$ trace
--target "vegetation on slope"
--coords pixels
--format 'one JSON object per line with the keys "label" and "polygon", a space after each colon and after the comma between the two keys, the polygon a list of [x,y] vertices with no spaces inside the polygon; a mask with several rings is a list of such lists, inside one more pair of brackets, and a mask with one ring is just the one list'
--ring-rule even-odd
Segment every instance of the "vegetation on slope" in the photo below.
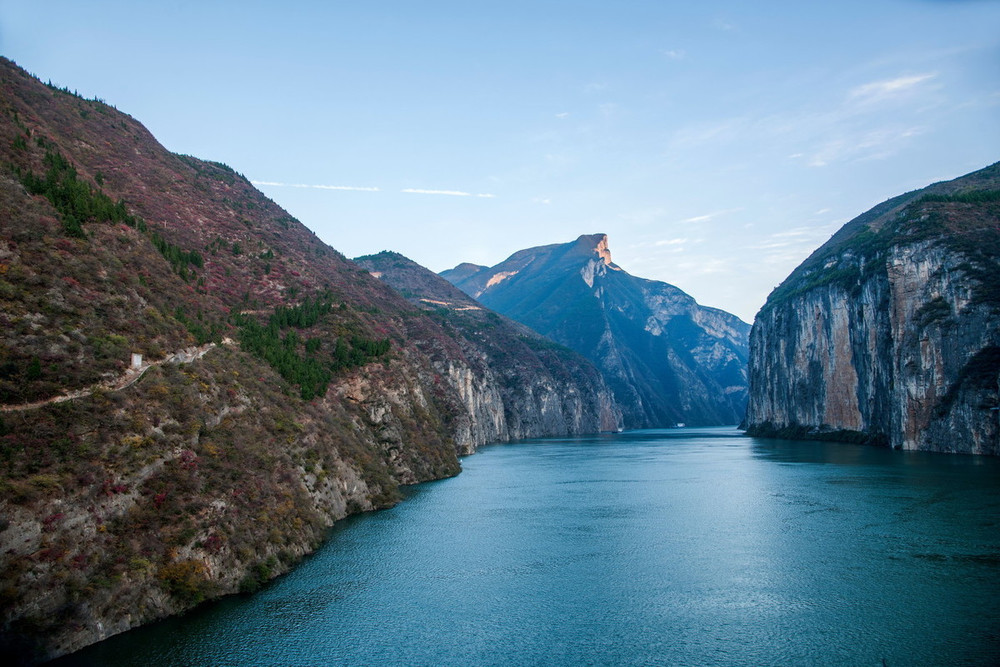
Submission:
{"label": "vegetation on slope", "polygon": [[[588,413],[580,423],[592,423],[594,430],[620,428],[620,410],[610,403],[610,394],[596,367],[573,350],[545,338],[523,325],[487,309],[440,276],[396,253],[383,252],[358,258],[356,262],[370,270],[426,312],[459,346],[469,364],[479,364],[497,379],[501,396],[511,422],[521,421],[514,407],[529,405],[540,399],[548,382],[557,385],[566,410],[573,397],[581,398],[581,409]],[[566,414],[562,424],[563,430],[555,432],[533,431],[531,435],[571,433],[572,415]]]}
{"label": "vegetation on slope", "polygon": [[[7,500],[3,530],[17,531],[30,549],[30,558],[6,559],[0,574],[0,599],[5,610],[18,609],[41,593],[30,583],[37,578],[52,584],[44,594],[58,611],[7,619],[14,634],[56,634],[63,626],[84,625],[96,607],[106,619],[134,613],[144,605],[156,604],[156,597],[143,600],[143,587],[160,589],[182,607],[239,586],[246,590],[259,584],[261,563],[278,573],[318,542],[330,518],[317,510],[309,492],[335,481],[347,460],[358,464],[362,480],[373,490],[376,506],[396,500],[393,470],[381,458],[372,456],[361,432],[345,427],[353,417],[342,409],[302,403],[290,386],[239,351],[218,347],[197,363],[183,366],[165,365],[148,372],[141,382],[125,391],[107,392],[30,411],[4,414],[0,442],[0,491]],[[19,520],[34,508],[45,508],[37,531],[25,531]],[[338,432],[337,448],[327,446],[326,432]]]}
{"label": "vegetation on slope", "polygon": [[[169,153],[136,121],[104,104],[46,86],[0,57],[0,492],[0,654],[13,637],[35,641],[40,655],[58,654],[145,621],[175,613],[218,594],[252,589],[312,549],[331,520],[399,500],[398,484],[457,474],[459,467],[448,424],[462,404],[447,385],[437,383],[420,346],[452,350],[449,336],[409,304],[331,249],[227,166]],[[194,363],[157,365],[120,392],[100,387],[125,375],[132,352],[154,362],[209,341],[219,344]],[[25,410],[23,404],[81,390],[90,394]]]}
{"label": "vegetation on slope", "polygon": [[[328,335],[304,338],[295,331],[323,325],[326,334],[336,329],[336,323],[325,321],[334,308],[328,294],[313,300],[306,298],[298,305],[277,307],[265,327],[251,316],[238,315],[235,319],[240,328],[240,338],[243,348],[258,358],[267,361],[286,381],[299,386],[302,399],[306,400],[325,395],[333,373],[367,364],[386,355],[391,347],[389,339],[374,340],[342,326],[331,346]],[[342,311],[347,309],[346,304],[342,304]]]}
{"label": "vegetation on slope", "polygon": [[15,167],[15,171],[30,194],[46,196],[60,214],[66,234],[80,238],[85,237],[82,224],[90,221],[122,223],[145,230],[145,223],[129,213],[123,200],[113,201],[105,194],[77,177],[77,171],[60,152],[48,149],[46,141],[39,136],[37,142],[39,146],[46,149],[43,165],[47,168],[44,177]]}

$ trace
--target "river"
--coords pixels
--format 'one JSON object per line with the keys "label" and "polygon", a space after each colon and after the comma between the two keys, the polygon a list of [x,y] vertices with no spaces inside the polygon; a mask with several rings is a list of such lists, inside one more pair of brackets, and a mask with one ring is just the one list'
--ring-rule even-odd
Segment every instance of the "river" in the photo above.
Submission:
{"label": "river", "polygon": [[733,429],[687,428],[525,442],[487,447],[465,459],[459,477],[412,487],[398,507],[341,521],[318,553],[256,594],[225,599],[186,615],[121,635],[57,663],[61,665],[760,665],[1000,665],[1000,459],[904,452],[843,444],[752,439]]}

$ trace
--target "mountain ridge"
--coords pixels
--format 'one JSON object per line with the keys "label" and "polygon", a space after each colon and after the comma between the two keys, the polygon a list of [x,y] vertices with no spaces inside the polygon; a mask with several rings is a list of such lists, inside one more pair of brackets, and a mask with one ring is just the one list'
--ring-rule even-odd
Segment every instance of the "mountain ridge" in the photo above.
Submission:
{"label": "mountain ridge", "polygon": [[725,311],[701,307],[688,294],[669,284],[633,277],[613,262],[606,233],[580,235],[575,241],[520,250],[498,265],[473,272],[467,266],[461,273],[451,270],[440,273],[478,301],[583,354],[601,369],[622,408],[627,428],[672,426],[681,423],[705,425],[740,422],[746,393],[745,364],[749,326]]}
{"label": "mountain ridge", "polygon": [[[497,399],[502,408],[490,422],[495,429],[493,439],[516,439],[536,436],[540,433],[526,433],[523,426],[526,421],[548,425],[541,434],[555,436],[590,431],[617,431],[622,429],[621,412],[597,369],[581,356],[546,339],[525,326],[484,308],[463,292],[433,272],[395,252],[383,252],[353,260],[396,289],[413,303],[425,309],[461,343],[468,359],[480,365],[482,376],[496,378],[493,383],[499,388]],[[470,388],[464,399],[471,404],[482,401]]]}

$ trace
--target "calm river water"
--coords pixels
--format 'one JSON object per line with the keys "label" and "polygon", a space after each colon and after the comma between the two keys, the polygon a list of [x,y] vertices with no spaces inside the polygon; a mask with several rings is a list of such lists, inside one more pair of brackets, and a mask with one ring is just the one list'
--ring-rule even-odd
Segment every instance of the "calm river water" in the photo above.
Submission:
{"label": "calm river water", "polygon": [[462,475],[412,488],[405,502],[392,509],[343,521],[318,553],[256,595],[224,600],[186,616],[122,635],[78,654],[66,664],[101,665],[885,665],[1000,665],[1000,461],[991,458],[905,453],[851,445],[757,440],[730,429],[678,429],[491,446],[464,460]]}

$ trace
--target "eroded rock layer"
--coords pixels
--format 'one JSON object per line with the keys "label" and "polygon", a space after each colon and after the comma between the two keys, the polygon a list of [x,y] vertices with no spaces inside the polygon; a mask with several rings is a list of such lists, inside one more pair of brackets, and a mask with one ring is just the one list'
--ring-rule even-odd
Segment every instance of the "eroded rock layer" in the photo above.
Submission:
{"label": "eroded rock layer", "polygon": [[970,175],[892,199],[847,224],[775,290],[757,316],[751,336],[749,405],[746,424],[751,434],[845,439],[874,442],[904,449],[1000,455],[997,396],[1000,385],[1000,166],[994,165]]}

